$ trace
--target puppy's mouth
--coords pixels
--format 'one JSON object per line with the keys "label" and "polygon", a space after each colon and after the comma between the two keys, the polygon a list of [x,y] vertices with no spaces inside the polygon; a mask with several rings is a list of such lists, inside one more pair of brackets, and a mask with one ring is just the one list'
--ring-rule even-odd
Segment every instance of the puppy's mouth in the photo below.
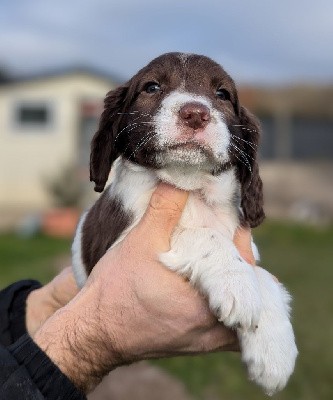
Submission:
{"label": "puppy's mouth", "polygon": [[188,142],[185,142],[172,144],[167,146],[166,149],[170,151],[174,150],[193,151],[197,151],[207,153],[212,153],[212,150],[207,146],[203,145],[203,144],[192,141]]}
{"label": "puppy's mouth", "polygon": [[179,142],[168,143],[158,150],[156,155],[160,165],[169,166],[192,166],[198,168],[204,168],[209,170],[215,167],[219,162],[215,156],[212,148],[206,144],[193,141],[183,141]]}

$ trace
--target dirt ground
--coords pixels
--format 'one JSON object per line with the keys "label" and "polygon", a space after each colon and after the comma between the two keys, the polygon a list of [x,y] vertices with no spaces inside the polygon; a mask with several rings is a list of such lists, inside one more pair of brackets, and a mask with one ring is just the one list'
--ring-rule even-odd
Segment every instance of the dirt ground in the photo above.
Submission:
{"label": "dirt ground", "polygon": [[173,377],[161,369],[146,362],[142,362],[119,368],[109,374],[94,391],[88,397],[89,400],[193,400],[182,383],[177,378]]}

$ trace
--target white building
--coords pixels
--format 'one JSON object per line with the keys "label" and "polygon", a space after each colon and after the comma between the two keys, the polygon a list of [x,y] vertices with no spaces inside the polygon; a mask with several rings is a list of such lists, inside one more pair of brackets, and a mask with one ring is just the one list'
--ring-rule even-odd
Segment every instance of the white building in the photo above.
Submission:
{"label": "white building", "polygon": [[29,78],[10,81],[0,86],[0,222],[5,223],[5,219],[14,213],[18,214],[31,210],[40,210],[50,206],[51,200],[45,187],[45,180],[59,173],[62,168],[69,165],[78,165],[85,176],[89,162],[89,144],[96,127],[97,119],[102,109],[102,101],[108,91],[116,86],[112,79],[90,70],[78,69],[72,69],[66,71]]}

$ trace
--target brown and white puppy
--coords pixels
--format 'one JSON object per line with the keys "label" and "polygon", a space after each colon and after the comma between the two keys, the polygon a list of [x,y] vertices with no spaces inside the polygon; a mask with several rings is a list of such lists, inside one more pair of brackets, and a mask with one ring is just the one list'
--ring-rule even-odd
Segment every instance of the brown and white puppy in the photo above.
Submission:
{"label": "brown and white puppy", "polygon": [[96,191],[103,192],[111,167],[113,175],[112,182],[92,208],[83,215],[79,223],[73,245],[73,267],[78,284],[82,286],[96,263],[112,246],[121,241],[143,216],[151,196],[159,181],[165,181],[190,192],[187,204],[171,240],[171,250],[160,255],[161,262],[167,267],[186,277],[207,297],[212,311],[225,325],[237,329],[242,351],[242,359],[247,365],[250,378],[262,386],[267,393],[271,394],[283,388],[293,370],[297,353],[292,327],[289,320],[289,307],[290,297],[284,287],[262,268],[250,266],[239,254],[232,240],[238,225],[256,227],[264,220],[262,185],[258,170],[257,149],[259,138],[259,123],[240,103],[234,82],[222,67],[207,57],[191,54],[169,53],[155,59],[142,69],[126,84],[107,94],[98,130],[92,140],[90,172]]}

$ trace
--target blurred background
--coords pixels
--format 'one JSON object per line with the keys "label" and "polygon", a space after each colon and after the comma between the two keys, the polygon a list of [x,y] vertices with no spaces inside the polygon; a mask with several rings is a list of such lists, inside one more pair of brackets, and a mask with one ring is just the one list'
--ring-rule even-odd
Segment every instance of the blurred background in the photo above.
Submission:
{"label": "blurred background", "polygon": [[[262,253],[262,264],[283,281],[293,295],[293,319],[300,353],[295,372],[287,387],[276,399],[333,399],[333,352],[331,344],[333,336],[333,293],[331,286],[333,270],[333,3],[329,0],[274,1],[270,0],[228,1],[171,0],[167,2],[123,0],[80,0],[50,2],[43,0],[13,0],[0,3],[0,288],[18,279],[35,278],[45,282],[70,263],[70,243],[79,214],[95,197],[88,177],[89,143],[94,133],[106,92],[125,81],[155,56],[170,51],[192,52],[206,55],[221,63],[237,82],[242,103],[261,119],[263,130],[261,150],[261,173],[264,183],[267,221],[253,233]],[[229,400],[266,398],[259,389],[248,382],[238,354],[215,354],[207,356],[178,358],[141,363],[113,371],[90,396],[90,400],[125,399],[178,399]]]}

